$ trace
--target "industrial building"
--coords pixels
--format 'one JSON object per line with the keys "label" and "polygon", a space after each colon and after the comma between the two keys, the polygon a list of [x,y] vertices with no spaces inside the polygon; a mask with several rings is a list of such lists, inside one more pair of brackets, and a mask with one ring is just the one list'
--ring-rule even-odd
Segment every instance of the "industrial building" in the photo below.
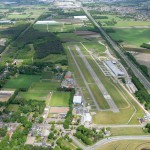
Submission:
{"label": "industrial building", "polygon": [[73,99],[73,103],[76,104],[81,104],[82,102],[82,96],[77,96],[75,95]]}
{"label": "industrial building", "polygon": [[125,74],[121,69],[120,70],[116,64],[116,62],[109,60],[105,61],[104,60],[104,64],[108,70],[110,70],[112,75],[116,77],[124,77],[125,75]]}
{"label": "industrial building", "polygon": [[38,21],[34,24],[42,24],[40,25],[44,24],[42,25],[49,24],[53,25],[57,24],[61,24],[59,22],[52,20],[48,21]]}
{"label": "industrial building", "polygon": [[74,19],[79,19],[83,21],[84,19],[85,21],[88,20],[87,16],[74,16]]}

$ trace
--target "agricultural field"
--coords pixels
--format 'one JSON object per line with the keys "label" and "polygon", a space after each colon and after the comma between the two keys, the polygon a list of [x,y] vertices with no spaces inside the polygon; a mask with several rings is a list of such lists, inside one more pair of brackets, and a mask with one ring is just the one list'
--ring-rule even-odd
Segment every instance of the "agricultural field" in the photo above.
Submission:
{"label": "agricultural field", "polygon": [[49,104],[51,107],[56,107],[60,106],[61,107],[68,107],[69,105],[70,96],[70,92],[62,92],[56,91],[58,92],[53,92],[51,97],[49,101],[50,101]]}
{"label": "agricultural field", "polygon": [[149,34],[150,36],[150,29],[114,29],[115,32],[114,33],[110,33],[110,35],[113,39],[117,41],[122,40],[125,44],[129,45],[133,45],[137,47],[141,46],[144,43],[149,43],[150,41]]}
{"label": "agricultural field", "polygon": [[[150,22],[148,21],[135,21],[134,19],[130,18],[124,18],[119,15],[109,15],[105,14],[107,15],[95,15],[96,17],[99,16],[103,16],[101,17],[105,16],[108,18],[104,19],[96,19],[96,21],[102,23],[103,26],[106,27],[118,27],[116,28],[121,27],[127,27],[142,26],[150,26]],[[113,22],[114,22],[116,23],[113,24]],[[110,23],[111,21],[112,23]]]}
{"label": "agricultural field", "polygon": [[14,7],[12,12],[7,13],[7,19],[14,20],[23,20],[21,21],[26,20],[33,20],[41,15],[44,11],[44,9],[40,9],[43,7],[37,7],[39,6],[35,7],[30,6],[28,7],[24,6],[23,5],[21,10],[20,7]]}
{"label": "agricultural field", "polygon": [[8,80],[4,86],[4,88],[13,89],[25,88],[29,88],[32,84],[32,83],[36,82],[40,80],[41,76],[35,75],[17,75],[16,77],[12,77],[12,78]]}
{"label": "agricultural field", "polygon": [[40,80],[40,81],[33,83],[28,90],[29,91],[23,92],[19,92],[18,96],[16,97],[19,98],[23,98],[27,100],[33,99],[31,100],[45,101],[47,103],[49,102],[49,98],[51,94],[51,91],[56,91],[59,84],[59,82],[54,82],[56,81],[52,82],[51,80]]}
{"label": "agricultural field", "polygon": [[141,150],[148,149],[150,148],[150,144],[148,140],[144,140],[140,139],[142,140],[131,140],[117,141],[106,144],[100,148],[95,149],[98,150],[111,150],[109,149],[114,150],[116,150],[117,147],[117,150],[124,150],[122,149],[131,150]]}

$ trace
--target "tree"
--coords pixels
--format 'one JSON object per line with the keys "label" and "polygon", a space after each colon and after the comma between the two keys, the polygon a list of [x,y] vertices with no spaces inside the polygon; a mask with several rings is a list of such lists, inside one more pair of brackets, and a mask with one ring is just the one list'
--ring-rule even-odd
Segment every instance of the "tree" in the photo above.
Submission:
{"label": "tree", "polygon": [[48,139],[50,139],[54,138],[54,133],[51,132],[48,136]]}
{"label": "tree", "polygon": [[42,123],[44,119],[42,118],[44,117],[40,117],[39,119],[39,123]]}

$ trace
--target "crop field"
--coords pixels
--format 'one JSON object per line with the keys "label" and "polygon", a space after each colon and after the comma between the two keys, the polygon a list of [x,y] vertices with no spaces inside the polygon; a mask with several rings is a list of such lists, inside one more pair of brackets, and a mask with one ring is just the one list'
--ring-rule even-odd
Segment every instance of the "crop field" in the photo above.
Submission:
{"label": "crop field", "polygon": [[131,45],[139,46],[138,47],[144,43],[146,43],[150,42],[150,38],[149,37],[150,33],[150,29],[115,29],[115,32],[114,33],[110,33],[110,36],[115,40],[124,40],[122,41],[128,44]]}
{"label": "crop field", "polygon": [[68,107],[69,106],[70,92],[53,92],[51,97],[49,105],[52,107],[59,107],[57,106],[64,107]]}
{"label": "crop field", "polygon": [[19,12],[15,12],[15,8],[17,11],[17,7],[15,7],[13,12],[8,12],[7,15],[7,19],[18,20],[19,20],[34,19],[38,17],[43,11],[43,10],[37,7],[33,7],[31,6],[25,7],[23,6],[21,11]]}
{"label": "crop field", "polygon": [[109,143],[105,145],[100,148],[95,149],[98,150],[117,150],[115,149],[120,150],[124,150],[122,149],[129,150],[146,150],[150,149],[150,142],[148,140],[144,140],[140,139],[142,140],[129,140],[117,141]]}
{"label": "crop field", "polygon": [[[132,19],[129,19],[121,18],[121,16],[113,15],[101,15],[104,16],[108,17],[108,19],[96,19],[96,21],[103,23],[104,26],[108,26],[111,27],[109,26],[114,27],[126,27],[141,26],[150,26],[150,22],[148,21],[136,21]],[[117,22],[116,23],[115,25],[109,25],[106,23],[113,20]]]}
{"label": "crop field", "polygon": [[40,80],[41,76],[35,75],[19,75],[16,77],[12,78],[8,80],[4,86],[4,88],[14,89],[25,88],[29,88],[30,87],[32,83],[37,82]]}

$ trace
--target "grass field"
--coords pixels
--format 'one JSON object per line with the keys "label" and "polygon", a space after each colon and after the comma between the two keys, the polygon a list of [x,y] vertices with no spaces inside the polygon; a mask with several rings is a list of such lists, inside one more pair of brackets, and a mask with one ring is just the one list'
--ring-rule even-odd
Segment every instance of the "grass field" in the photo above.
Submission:
{"label": "grass field", "polygon": [[104,46],[97,42],[84,42],[83,45],[89,50],[93,52],[101,52],[99,53],[105,52],[106,49],[105,46]]}
{"label": "grass field", "polygon": [[69,105],[70,92],[53,92],[52,97],[51,97],[49,105],[53,107],[60,106],[64,107],[68,107]]}
{"label": "grass field", "polygon": [[57,88],[59,84],[59,82],[53,82],[50,80],[46,81],[48,80],[46,80],[42,81],[36,82],[32,84],[27,92],[19,92],[18,96],[16,97],[21,98],[23,98],[27,100],[31,100],[29,99],[36,100],[49,101],[48,98],[50,97],[48,97],[51,91],[53,91],[57,90]]}
{"label": "grass field", "polygon": [[35,75],[19,75],[15,78],[12,78],[8,80],[4,86],[4,88],[16,89],[23,88],[29,88],[30,87],[32,83],[37,82],[40,80],[41,76]]}
{"label": "grass field", "polygon": [[21,98],[23,98],[27,100],[31,100],[29,99],[36,100],[45,101],[47,98],[49,92],[47,91],[39,91],[31,92],[33,91],[28,91],[26,92],[20,92],[18,96],[16,97]]}
{"label": "grass field", "polygon": [[117,141],[109,143],[105,145],[100,148],[95,149],[98,150],[117,150],[115,149],[120,150],[141,150],[145,148],[145,150],[146,150],[150,149],[150,142],[148,140],[144,140],[140,139],[142,140],[131,140]]}
{"label": "grass field", "polygon": [[122,40],[126,43],[132,45],[138,46],[138,48],[141,44],[150,42],[150,29],[115,29],[115,33],[110,33],[110,36],[115,40]]}
{"label": "grass field", "polygon": [[77,35],[73,33],[59,33],[58,36],[62,41],[71,42],[86,42],[86,40],[80,36]]}
{"label": "grass field", "polygon": [[7,106],[9,107],[6,108],[6,110],[12,112],[10,111],[14,112],[12,111],[16,112],[19,108],[19,105],[15,104],[11,104]]}
{"label": "grass field", "polygon": [[96,19],[97,21],[103,23],[107,23],[109,21],[115,20],[117,23],[116,24],[112,26],[113,25],[107,25],[105,24],[104,26],[120,27],[125,27],[140,26],[150,26],[150,21],[136,21],[132,19],[124,19],[119,17],[121,16],[113,15],[104,15],[102,16],[106,16],[109,18],[107,19]]}
{"label": "grass field", "polygon": [[57,90],[57,88],[60,83],[59,82],[45,81],[39,81],[41,82],[37,82],[33,84],[32,85],[29,89],[29,90],[33,92],[36,91],[51,91],[55,90],[53,91]]}
{"label": "grass field", "polygon": [[145,133],[142,128],[136,127],[138,128],[134,127],[129,127],[127,128],[112,128],[110,129],[111,133],[111,136],[115,136],[130,135],[145,135],[149,133]]}
{"label": "grass field", "polygon": [[107,109],[108,108],[109,110],[109,106],[102,94],[99,89],[97,85],[95,84],[90,84],[89,86],[91,90],[93,93],[93,94],[97,101],[101,109]]}

